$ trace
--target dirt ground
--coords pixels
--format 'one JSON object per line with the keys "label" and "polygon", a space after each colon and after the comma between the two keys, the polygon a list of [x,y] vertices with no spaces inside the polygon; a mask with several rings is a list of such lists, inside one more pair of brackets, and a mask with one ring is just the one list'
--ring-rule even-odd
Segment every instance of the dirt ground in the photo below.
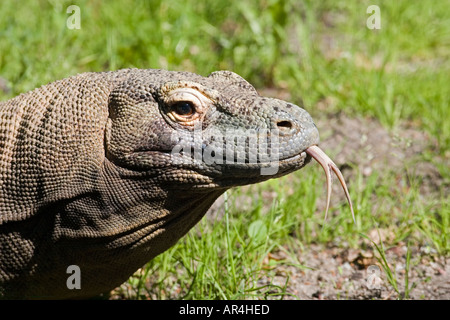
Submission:
{"label": "dirt ground", "polygon": [[[293,296],[285,295],[283,299],[325,300],[332,299],[349,299],[353,300],[372,299],[392,299],[405,298],[405,282],[406,246],[400,246],[389,249],[386,253],[386,258],[397,280],[398,291],[402,297],[394,290],[388,279],[371,250],[343,249],[335,247],[327,247],[312,245],[299,254],[301,264],[309,268],[301,269],[293,266],[283,267],[278,267],[275,278],[269,280],[265,279],[260,280],[260,285],[274,285],[284,286],[289,275],[289,282],[287,290]],[[450,258],[439,256],[430,252],[429,246],[419,248],[411,248],[411,263],[409,275],[409,293],[406,298],[416,300],[425,300],[450,299]],[[280,253],[269,258],[273,259],[289,259]],[[371,274],[371,269],[375,269],[375,277]]]}
{"label": "dirt ground", "polygon": [[[275,271],[276,275],[274,279],[261,279],[261,285],[270,283],[284,286],[289,276],[289,283],[287,291],[294,296],[285,296],[284,299],[396,299],[405,297],[405,273],[407,248],[404,243],[386,250],[386,259],[397,280],[399,294],[394,290],[376,257],[380,255],[372,250],[344,249],[333,244],[327,246],[321,245],[306,246],[298,256],[299,261],[308,269],[280,266]],[[421,196],[432,197],[439,194],[440,190],[444,190],[444,194],[448,194],[450,184],[443,179],[436,167],[429,162],[417,161],[424,150],[433,150],[435,143],[423,132],[412,126],[399,128],[394,132],[389,132],[374,119],[352,118],[343,114],[337,114],[330,118],[318,119],[317,123],[322,139],[321,148],[326,150],[342,171],[348,182],[355,174],[355,165],[365,175],[369,175],[376,170],[381,174],[395,171],[399,175],[405,174],[405,164],[412,164],[410,174],[421,180]],[[432,247],[425,245],[421,247],[412,247],[407,297],[409,299],[450,299],[450,257],[439,256]],[[266,258],[279,260],[289,259],[280,252]],[[333,197],[342,197],[338,184],[334,183]],[[385,238],[390,237],[387,230],[381,230],[380,237]],[[369,235],[374,242],[379,235],[374,228],[374,233]],[[449,159],[437,159],[444,162]]]}
{"label": "dirt ground", "polygon": [[[261,276],[258,286],[270,289],[274,299],[280,299],[275,286],[286,287],[287,294],[281,299],[323,300],[328,299],[349,299],[353,300],[372,299],[382,300],[404,298],[418,300],[450,299],[450,256],[441,256],[430,246],[426,244],[410,248],[411,256],[408,277],[409,289],[405,291],[406,263],[407,246],[403,242],[386,249],[386,259],[395,278],[398,292],[393,287],[377,258],[379,254],[369,245],[361,246],[361,249],[346,249],[337,238],[335,242],[324,245],[315,244],[306,246],[298,253],[297,261],[289,261],[290,257],[281,251],[273,253],[266,257],[268,268],[272,268],[271,277]],[[398,175],[398,183],[402,183],[400,177],[405,174],[405,164],[411,166],[409,175],[420,180],[421,196],[432,198],[443,192],[448,195],[449,183],[441,175],[436,167],[431,162],[422,162],[420,157],[425,150],[435,150],[436,144],[430,137],[413,125],[400,127],[394,132],[389,132],[378,121],[368,118],[353,118],[341,113],[316,119],[316,123],[321,133],[321,146],[339,167],[348,182],[356,177],[356,168],[366,176],[375,171],[381,175],[394,173]],[[384,243],[389,243],[392,231],[374,228],[368,235],[373,241],[378,242],[377,237],[381,237]],[[207,214],[205,218],[215,220],[214,216],[222,212],[223,199],[219,198]],[[333,183],[332,202],[345,201],[343,193],[338,183]],[[322,202],[318,206],[318,210],[325,210],[325,195]],[[247,198],[241,200],[244,207],[251,202]],[[284,262],[275,265],[270,263],[270,259]],[[436,158],[438,162],[443,163],[449,159]],[[298,262],[305,267],[299,269]]]}

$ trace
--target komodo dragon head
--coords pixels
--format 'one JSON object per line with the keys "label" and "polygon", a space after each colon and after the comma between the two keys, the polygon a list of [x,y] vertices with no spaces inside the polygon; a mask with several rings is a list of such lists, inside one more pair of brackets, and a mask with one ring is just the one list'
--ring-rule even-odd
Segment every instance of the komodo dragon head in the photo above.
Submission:
{"label": "komodo dragon head", "polygon": [[[88,297],[108,291],[121,284],[138,268],[170,247],[197,223],[216,199],[229,188],[254,183],[282,176],[302,168],[314,157],[325,170],[328,184],[327,211],[330,193],[330,169],[336,172],[350,202],[342,176],[336,166],[317,146],[319,142],[318,130],[309,114],[298,106],[281,100],[260,96],[248,82],[236,74],[228,71],[215,72],[206,77],[190,73],[153,70],[126,69],[107,73],[86,73],[52,83],[0,104],[0,281],[0,296],[8,298],[61,298]],[[68,288],[70,266],[77,266],[81,276],[80,288]]]}

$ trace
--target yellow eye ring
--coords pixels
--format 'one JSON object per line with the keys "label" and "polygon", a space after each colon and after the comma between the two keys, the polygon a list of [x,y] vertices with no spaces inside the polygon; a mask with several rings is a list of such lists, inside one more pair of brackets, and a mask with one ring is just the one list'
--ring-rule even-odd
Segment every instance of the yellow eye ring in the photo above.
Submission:
{"label": "yellow eye ring", "polygon": [[165,100],[167,116],[173,121],[186,126],[192,126],[196,120],[197,120],[204,114],[205,108],[212,101],[196,89],[183,87],[173,90],[167,94],[167,98],[163,99]]}

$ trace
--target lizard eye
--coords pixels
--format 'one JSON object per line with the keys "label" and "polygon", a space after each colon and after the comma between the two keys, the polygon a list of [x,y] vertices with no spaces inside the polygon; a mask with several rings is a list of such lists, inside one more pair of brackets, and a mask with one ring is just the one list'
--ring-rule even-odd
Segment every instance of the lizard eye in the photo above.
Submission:
{"label": "lizard eye", "polygon": [[176,113],[181,116],[188,116],[192,115],[195,111],[195,108],[192,103],[184,101],[180,101],[182,102],[178,102],[173,105],[172,106],[172,110]]}
{"label": "lizard eye", "polygon": [[185,126],[193,126],[195,122],[203,115],[207,106],[211,104],[211,100],[198,90],[193,88],[186,87],[176,88],[174,89],[169,87],[170,92],[165,93],[163,90],[163,100],[165,113],[170,120]]}

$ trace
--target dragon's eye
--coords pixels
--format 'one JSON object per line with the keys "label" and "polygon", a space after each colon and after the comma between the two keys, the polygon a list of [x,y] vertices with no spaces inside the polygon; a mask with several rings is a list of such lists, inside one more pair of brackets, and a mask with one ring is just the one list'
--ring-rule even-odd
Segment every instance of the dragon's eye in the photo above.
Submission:
{"label": "dragon's eye", "polygon": [[178,102],[173,105],[172,106],[172,110],[176,113],[181,116],[188,116],[192,115],[195,111],[195,109],[192,103],[184,101],[180,101],[182,102]]}
{"label": "dragon's eye", "polygon": [[173,88],[169,86],[166,90],[171,90],[168,92],[162,91],[162,104],[163,108],[162,110],[170,120],[184,126],[193,126],[200,118],[204,116],[207,107],[213,103],[211,99],[197,89],[186,87]]}

